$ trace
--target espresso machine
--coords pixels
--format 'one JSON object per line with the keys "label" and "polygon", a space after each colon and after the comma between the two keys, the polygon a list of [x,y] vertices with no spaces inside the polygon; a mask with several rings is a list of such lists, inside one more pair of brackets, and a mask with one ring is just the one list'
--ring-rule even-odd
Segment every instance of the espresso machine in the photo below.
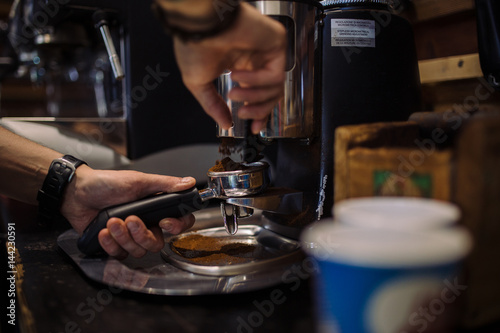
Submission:
{"label": "espresso machine", "polygon": [[[7,94],[2,95],[0,118],[7,120],[33,122],[67,128],[100,143],[107,144],[132,161],[163,150],[184,145],[203,143],[218,143],[214,133],[215,124],[184,86],[174,57],[171,37],[167,35],[151,9],[152,1],[114,0],[14,0],[5,34],[4,59],[9,59],[8,64],[0,67],[0,79],[5,87],[16,79],[32,85],[34,91],[43,96],[38,103],[10,104]],[[91,152],[81,151],[80,159],[92,159]]]}

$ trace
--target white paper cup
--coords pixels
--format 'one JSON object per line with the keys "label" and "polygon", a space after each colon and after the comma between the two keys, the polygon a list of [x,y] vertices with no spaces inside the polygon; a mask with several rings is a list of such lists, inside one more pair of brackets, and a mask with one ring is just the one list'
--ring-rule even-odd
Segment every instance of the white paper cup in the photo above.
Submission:
{"label": "white paper cup", "polygon": [[388,230],[355,227],[327,220],[314,224],[303,233],[302,238],[306,252],[318,262],[318,271],[315,282],[318,323],[321,332],[389,333],[416,332],[449,332],[453,326],[453,310],[464,288],[459,277],[460,264],[471,248],[471,239],[465,229],[457,227],[427,231]]}
{"label": "white paper cup", "polygon": [[356,198],[343,200],[335,204],[332,212],[335,220],[347,225],[368,228],[394,229],[403,230],[414,230],[433,229],[447,227],[454,225],[460,219],[460,211],[458,207],[452,203],[431,199],[407,197],[368,197],[364,198]]}

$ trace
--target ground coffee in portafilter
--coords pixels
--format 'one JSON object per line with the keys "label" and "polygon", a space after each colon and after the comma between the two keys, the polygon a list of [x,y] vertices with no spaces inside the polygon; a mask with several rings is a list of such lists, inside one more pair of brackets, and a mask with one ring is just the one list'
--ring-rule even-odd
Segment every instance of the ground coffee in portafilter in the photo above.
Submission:
{"label": "ground coffee in portafilter", "polygon": [[246,243],[242,241],[239,242],[227,237],[215,237],[192,234],[178,239],[171,243],[171,250],[190,262],[202,265],[213,266],[217,266],[247,263],[259,259],[265,259],[266,254],[259,250],[256,245]]}
{"label": "ground coffee in portafilter", "polygon": [[[265,145],[260,139],[258,135],[252,135],[251,137],[246,139],[242,142],[238,143],[237,139],[229,137],[223,137],[220,142],[219,149],[219,153],[223,156],[228,157],[232,155],[239,154],[242,161],[247,163],[259,161],[265,157],[260,153],[265,149]],[[224,170],[227,171],[235,171],[233,170]]]}
{"label": "ground coffee in portafilter", "polygon": [[226,157],[218,162],[217,160],[215,165],[209,169],[209,172],[217,172],[232,171],[245,170],[249,168],[247,165],[237,162],[233,161],[230,157]]}
{"label": "ground coffee in portafilter", "polygon": [[222,156],[229,156],[235,153],[237,153],[241,151],[241,146],[237,144],[236,139],[231,137],[224,137],[220,139],[219,152]]}

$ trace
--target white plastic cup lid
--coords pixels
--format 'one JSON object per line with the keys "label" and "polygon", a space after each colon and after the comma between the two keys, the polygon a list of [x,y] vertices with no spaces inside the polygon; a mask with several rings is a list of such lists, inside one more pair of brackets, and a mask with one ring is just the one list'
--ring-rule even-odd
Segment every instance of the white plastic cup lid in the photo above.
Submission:
{"label": "white plastic cup lid", "polygon": [[459,208],[455,205],[448,202],[430,199],[411,197],[367,197],[365,198],[356,198],[343,200],[335,204],[333,208],[333,215],[336,220],[344,224],[353,226],[362,227],[405,230],[422,230],[448,227],[456,223],[460,218],[461,214]]}
{"label": "white plastic cup lid", "polygon": [[330,219],[315,223],[305,230],[301,237],[304,249],[308,254],[319,260],[341,263],[357,266],[368,267],[389,268],[433,266],[457,262],[464,258],[470,251],[472,247],[472,240],[470,234],[462,227],[420,231],[392,230],[360,228],[334,222]]}

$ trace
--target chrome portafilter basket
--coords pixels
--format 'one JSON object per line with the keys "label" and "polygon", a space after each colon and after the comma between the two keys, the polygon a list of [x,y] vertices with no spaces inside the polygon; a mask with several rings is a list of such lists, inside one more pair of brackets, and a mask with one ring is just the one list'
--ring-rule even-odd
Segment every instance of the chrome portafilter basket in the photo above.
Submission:
{"label": "chrome portafilter basket", "polygon": [[269,165],[265,162],[257,161],[259,162],[245,163],[241,163],[242,169],[230,171],[210,171],[207,173],[208,179],[208,188],[213,192],[216,197],[240,197],[259,193],[266,189],[269,184],[269,178],[268,173]]}
{"label": "chrome portafilter basket", "polygon": [[[208,189],[200,192],[211,192],[211,196],[220,198],[227,197],[243,197],[260,193],[266,189],[269,183],[268,170],[269,165],[264,162],[255,162],[241,165],[246,168],[232,171],[218,171],[220,172],[209,171],[207,175],[209,185]],[[238,229],[238,219],[248,217],[253,214],[253,209],[238,206],[230,205],[232,212],[228,213],[227,206],[225,201],[221,201],[220,207],[226,232],[234,236]]]}

